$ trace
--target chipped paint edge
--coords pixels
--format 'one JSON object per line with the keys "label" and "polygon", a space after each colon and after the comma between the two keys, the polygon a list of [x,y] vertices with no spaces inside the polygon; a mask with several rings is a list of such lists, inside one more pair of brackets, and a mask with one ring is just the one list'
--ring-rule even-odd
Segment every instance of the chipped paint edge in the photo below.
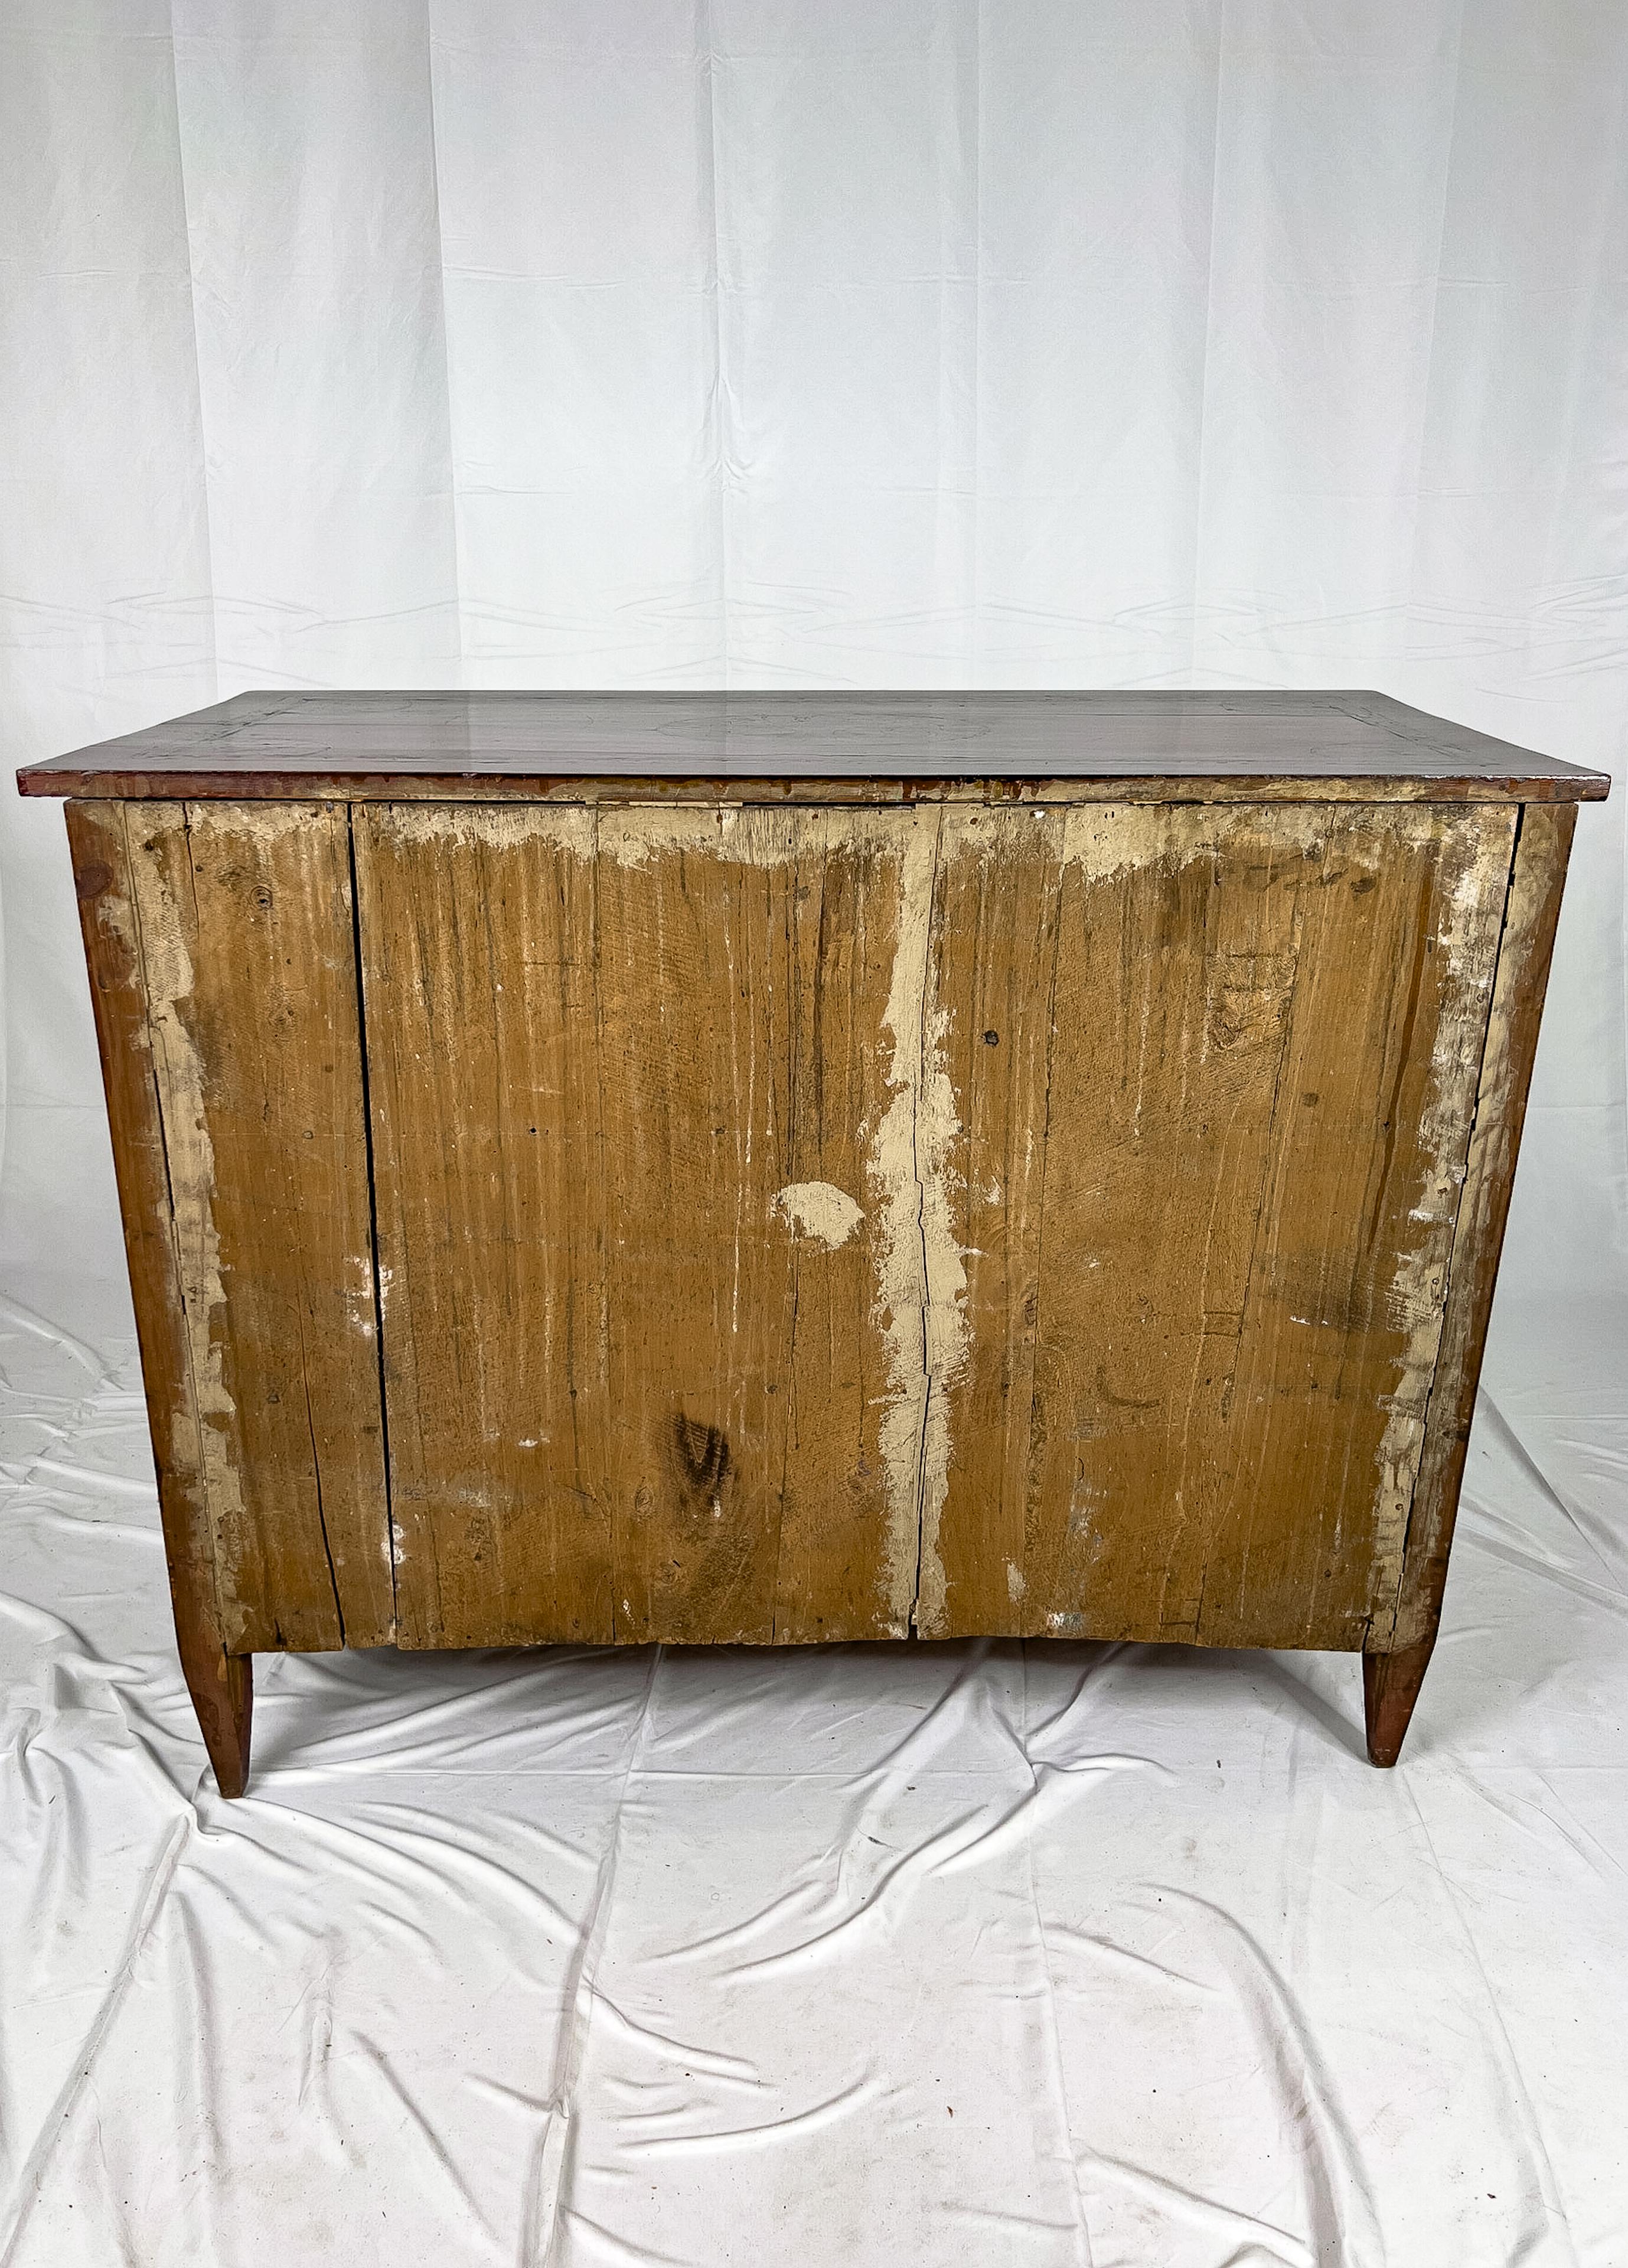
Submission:
{"label": "chipped paint edge", "polygon": [[870,850],[896,847],[901,826],[912,820],[896,806],[832,810],[739,804],[632,803],[610,805],[405,801],[366,806],[368,827],[405,845],[440,843],[504,850],[539,842],[583,860],[604,859],[622,869],[643,869],[664,854],[711,855],[759,867],[784,866],[805,854],[813,836],[834,847]]}
{"label": "chipped paint edge", "polygon": [[1394,1602],[1401,1586],[1409,1518],[1425,1452],[1428,1412],[1444,1332],[1452,1252],[1470,1158],[1495,987],[1499,940],[1514,846],[1513,815],[1500,828],[1480,822],[1454,874],[1437,939],[1444,959],[1440,1005],[1419,1132],[1421,1152],[1429,1161],[1429,1180],[1411,1216],[1421,1233],[1399,1254],[1386,1311],[1405,1336],[1399,1375],[1386,1402],[1386,1424],[1374,1457],[1379,1476],[1371,1549],[1371,1600]]}
{"label": "chipped paint edge", "polygon": [[866,1169],[873,1189],[877,1286],[872,1314],[884,1346],[889,1388],[879,1429],[887,1512],[883,1563],[887,1604],[897,1636],[912,1627],[929,1636],[943,1623],[947,1587],[939,1540],[952,1453],[947,1393],[969,1351],[965,1256],[954,1235],[951,1204],[952,1152],[961,1130],[944,1054],[949,1012],[933,1001],[932,925],[942,822],[937,811],[912,814],[900,872],[898,915],[889,992],[881,1023],[893,1042],[885,1079],[893,1096],[873,1137]]}
{"label": "chipped paint edge", "polygon": [[222,1342],[213,1329],[214,1318],[227,1305],[213,1204],[216,1160],[209,1130],[202,1060],[180,1010],[195,990],[195,972],[180,912],[155,849],[128,843],[131,896],[158,1089],[193,1409],[175,1415],[193,1430],[224,1634],[229,1649],[241,1631],[247,1611],[222,1543],[228,1521],[241,1528],[247,1519],[239,1479],[226,1453],[227,1430],[236,1418],[236,1406],[224,1381]]}
{"label": "chipped paint edge", "polygon": [[818,1180],[788,1184],[775,1192],[769,1202],[771,1215],[785,1221],[793,1232],[816,1240],[829,1250],[836,1250],[848,1241],[865,1219],[863,1209],[849,1193],[830,1182]]}

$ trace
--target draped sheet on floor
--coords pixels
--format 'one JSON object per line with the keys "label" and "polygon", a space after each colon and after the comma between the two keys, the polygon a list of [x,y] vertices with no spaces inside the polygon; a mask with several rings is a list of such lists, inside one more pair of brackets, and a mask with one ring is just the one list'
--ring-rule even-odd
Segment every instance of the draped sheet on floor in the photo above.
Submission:
{"label": "draped sheet on floor", "polygon": [[217,1800],[178,1675],[61,810],[0,795],[8,1101],[0,1215],[0,2268],[303,2268],[303,2263],[1073,2268],[1619,2268],[1628,2124],[1628,1348],[1623,880],[1628,652],[1622,335],[1628,318],[1628,12],[1613,0],[1305,2],[1301,0],[0,0],[0,736],[8,769],[257,686],[1369,686],[1619,778],[1580,826],[1441,1641],[1400,1770],[1365,1764],[1354,1660],[1018,1644],[822,1652],[285,1658],[260,1664],[251,1795]]}
{"label": "draped sheet on floor", "polygon": [[137,1364],[107,1209],[77,1201],[101,1160],[14,1156],[11,1188],[58,1226],[0,1309],[0,2258],[14,2268],[122,2262],[260,2268],[340,2256],[360,2264],[939,2264],[959,2257],[1035,2268],[1379,2268],[1379,2263],[1610,2263],[1619,2255],[1628,2019],[1628,1403],[1606,1317],[1521,1318],[1502,1330],[1476,1430],[1444,1631],[1401,1767],[1366,1764],[1355,1658],[1055,1644],[260,1657],[251,1793],[231,1806],[215,1795],[175,1663]]}

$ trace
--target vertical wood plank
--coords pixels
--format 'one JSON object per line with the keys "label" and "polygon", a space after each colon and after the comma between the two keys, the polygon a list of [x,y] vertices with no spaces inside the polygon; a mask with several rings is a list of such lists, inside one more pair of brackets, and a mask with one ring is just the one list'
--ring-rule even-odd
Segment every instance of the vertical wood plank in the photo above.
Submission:
{"label": "vertical wood plank", "polygon": [[1418,1452],[1510,856],[1510,812],[1332,807],[836,813],[407,807],[357,812],[403,1627],[426,1644],[561,1637],[742,1640],[1009,1630],[1355,1646],[1395,1584]]}
{"label": "vertical wood plank", "polygon": [[384,1644],[394,1629],[346,816],[343,806],[153,804],[129,809],[127,841],[151,1030],[223,1629],[232,1651]]}
{"label": "vertical wood plank", "polygon": [[[1020,1628],[1059,1633],[1357,1646],[1398,1554],[1432,1367],[1509,853],[1510,814],[1288,808],[1274,813],[1178,807],[1071,813],[1061,857],[1055,979],[1035,961],[1013,1007],[1020,1032],[1050,1029],[1040,1228],[1020,1222],[1014,1244],[998,1163],[980,1149],[968,1165],[973,1360],[950,1391],[952,1461],[941,1544],[947,1577],[982,1570],[982,1595],[950,1587],[941,1630],[979,1628],[991,1609],[988,1564],[996,1535]],[[984,1351],[994,1314],[1020,1312],[1031,1270],[1036,1285],[1033,1400],[992,1426]],[[983,1012],[968,991],[980,964],[947,919],[938,974],[952,1028],[969,1031]],[[986,1109],[977,1094],[976,1049],[962,1046],[973,1124]],[[1019,1474],[1027,1469],[1021,1560],[1014,1567]],[[985,1174],[1003,1202],[980,1211]]]}
{"label": "vertical wood plank", "polygon": [[1576,819],[1575,805],[1521,806],[1464,1182],[1455,1228],[1444,1325],[1395,1602],[1379,1600],[1366,1651],[1387,1654],[1433,1642],[1440,1612],[1448,1561],[1528,1100],[1548,977]]}
{"label": "vertical wood plank", "polygon": [[612,1635],[610,1530],[602,1462],[608,1377],[603,1197],[605,1163],[594,999],[595,908],[593,814],[469,811],[450,822],[438,806],[356,806],[354,819],[372,1123],[400,1642],[411,1647],[549,1640],[605,1643]]}
{"label": "vertical wood plank", "polygon": [[727,814],[733,855],[719,856],[725,814],[696,811],[661,816],[626,811],[602,814],[599,829],[600,1036],[608,1120],[605,1196],[613,1229],[609,1256],[609,1393],[616,1417],[606,1440],[613,1518],[617,1636],[766,1642],[772,1635],[793,1313],[787,1235],[775,1233],[771,1199],[791,1177],[783,1170],[791,1111],[792,819],[765,814]]}
{"label": "vertical wood plank", "polygon": [[605,1065],[611,1404],[617,1638],[788,1642],[906,1634],[917,1580],[924,1317],[920,1208],[909,1132],[917,1081],[936,814],[742,810],[601,813],[599,826],[600,1035]]}
{"label": "vertical wood plank", "polygon": [[385,1314],[384,1333],[403,1642],[494,1643],[552,1638],[770,1642],[903,1632],[915,1576],[915,1448],[904,1550],[890,1527],[882,1430],[895,1395],[878,1309],[878,1241],[889,1233],[870,1168],[889,1099],[884,1033],[911,814],[636,810],[611,813],[420,806],[356,812]]}
{"label": "vertical wood plank", "polygon": [[239,1794],[247,1774],[250,1683],[248,1662],[229,1657],[217,1594],[213,1535],[203,1480],[201,1434],[136,924],[122,804],[70,801],[65,811],[108,1114],[126,1252],[138,1337],[180,1660],[223,1795]]}
{"label": "vertical wood plank", "polygon": [[932,999],[954,1111],[955,1133],[944,1162],[957,1243],[964,1256],[963,1325],[956,1360],[941,1385],[951,1448],[939,1507],[924,1504],[923,1593],[917,1616],[923,1632],[1018,1633],[1030,1626],[1026,1598],[1035,1557],[1026,1539],[1040,1280],[1041,1237],[1054,1047],[1064,824],[1061,812],[993,810],[947,814],[934,916]]}
{"label": "vertical wood plank", "polygon": [[1259,1415],[1237,1469],[1245,1519],[1227,1521],[1210,1548],[1193,1623],[1217,1634],[1300,1628],[1300,1644],[1359,1646],[1376,1598],[1389,1594],[1398,1566],[1440,1339],[1453,1225],[1463,1176],[1514,829],[1510,810],[1463,813],[1345,810],[1330,826],[1304,919],[1264,1204],[1230,1415],[1254,1404]]}
{"label": "vertical wood plank", "polygon": [[769,1175],[767,1236],[788,1281],[790,1311],[784,1381],[783,1450],[770,1637],[777,1644],[874,1638],[907,1630],[916,1577],[913,1525],[900,1555],[895,1476],[886,1470],[881,1431],[895,1394],[879,1303],[889,1194],[873,1155],[885,1117],[890,1052],[883,1044],[911,821],[906,816],[799,815],[790,835],[788,995],[782,1005],[779,1039],[785,1063],[786,1121]]}

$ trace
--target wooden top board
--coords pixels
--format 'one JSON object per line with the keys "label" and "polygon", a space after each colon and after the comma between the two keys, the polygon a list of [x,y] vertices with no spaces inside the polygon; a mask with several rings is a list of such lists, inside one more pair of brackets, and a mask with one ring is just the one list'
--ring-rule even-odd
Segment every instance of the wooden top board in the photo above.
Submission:
{"label": "wooden top board", "polygon": [[27,768],[18,775],[21,793],[87,798],[644,800],[652,798],[841,803],[931,799],[1082,801],[1572,801],[1603,799],[1610,779],[1453,724],[1372,692],[748,692],[286,691],[245,693],[208,709]]}

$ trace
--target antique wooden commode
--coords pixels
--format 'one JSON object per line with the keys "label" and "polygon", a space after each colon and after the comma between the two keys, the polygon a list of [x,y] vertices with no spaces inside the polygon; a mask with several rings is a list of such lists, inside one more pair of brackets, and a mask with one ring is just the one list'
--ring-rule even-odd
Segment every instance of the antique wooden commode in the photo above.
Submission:
{"label": "antique wooden commode", "polygon": [[24,772],[25,793],[64,795],[107,1094],[183,1667],[223,1793],[245,1786],[255,1651],[665,1641],[761,1643],[1017,1634],[1361,1651],[1372,1757],[1395,1761],[1432,1646],[1575,808],[1608,782],[1367,694],[274,694],[249,696]]}

